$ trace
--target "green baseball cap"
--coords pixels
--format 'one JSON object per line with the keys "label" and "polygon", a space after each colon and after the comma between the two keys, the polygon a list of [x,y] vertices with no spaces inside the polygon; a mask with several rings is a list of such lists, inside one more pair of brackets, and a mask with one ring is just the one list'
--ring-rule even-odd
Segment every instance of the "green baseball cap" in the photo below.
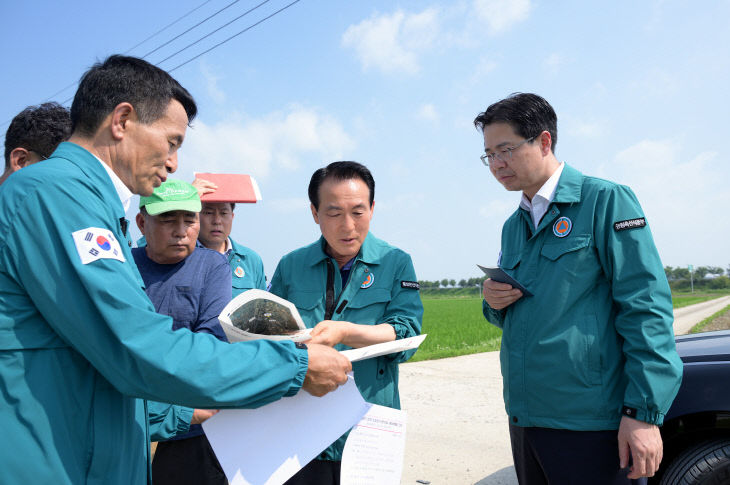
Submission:
{"label": "green baseball cap", "polygon": [[172,179],[168,179],[153,191],[152,195],[144,197],[140,197],[140,208],[145,207],[148,214],[153,215],[179,210],[199,213],[201,209],[201,201],[197,189],[189,183],[180,180]]}

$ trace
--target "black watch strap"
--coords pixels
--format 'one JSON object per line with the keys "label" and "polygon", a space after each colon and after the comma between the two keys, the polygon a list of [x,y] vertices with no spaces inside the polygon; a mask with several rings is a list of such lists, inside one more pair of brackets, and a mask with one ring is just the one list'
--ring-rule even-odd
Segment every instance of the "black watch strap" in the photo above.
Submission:
{"label": "black watch strap", "polygon": [[296,342],[295,345],[296,348],[301,349],[307,349],[307,345],[305,343],[301,342]]}

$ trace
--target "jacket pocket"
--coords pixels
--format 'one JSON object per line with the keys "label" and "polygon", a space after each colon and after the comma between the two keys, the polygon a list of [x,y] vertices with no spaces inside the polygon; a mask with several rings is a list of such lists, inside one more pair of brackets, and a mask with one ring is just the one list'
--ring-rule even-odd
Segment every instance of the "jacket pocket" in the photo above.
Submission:
{"label": "jacket pocket", "polygon": [[571,285],[594,281],[601,271],[596,252],[591,243],[592,234],[578,234],[574,236],[569,236],[562,240],[546,242],[541,249],[541,254],[543,258],[544,267],[549,268],[548,277],[555,279],[555,285]]}
{"label": "jacket pocket", "polygon": [[532,414],[542,417],[563,417],[567,416],[598,417],[604,416],[606,411],[605,393],[603,388],[602,371],[601,344],[599,340],[597,319],[594,315],[587,314],[566,317],[562,331],[554,332],[538,340],[527,352],[526,366],[530,371],[526,386]]}
{"label": "jacket pocket", "polygon": [[287,299],[293,303],[297,308],[305,324],[308,328],[312,328],[323,319],[324,313],[325,298],[323,293],[315,292],[310,292],[296,291],[290,293]]}
{"label": "jacket pocket", "polygon": [[541,254],[552,261],[556,261],[564,255],[573,252],[586,248],[590,246],[591,238],[591,234],[585,234],[581,235],[577,235],[561,240],[554,242],[548,242],[544,244],[541,250]]}
{"label": "jacket pocket", "polygon": [[353,322],[353,323],[375,325],[383,322],[381,321],[386,309],[387,305],[391,300],[391,294],[390,290],[382,288],[368,288],[359,290],[343,311],[343,315],[341,319]]}

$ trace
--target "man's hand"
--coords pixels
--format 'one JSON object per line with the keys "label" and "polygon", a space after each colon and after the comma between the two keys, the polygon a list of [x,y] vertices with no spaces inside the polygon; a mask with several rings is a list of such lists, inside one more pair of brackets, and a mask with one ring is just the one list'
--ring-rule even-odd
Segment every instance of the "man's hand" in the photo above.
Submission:
{"label": "man's hand", "polygon": [[195,409],[191,420],[191,424],[201,424],[208,419],[214,415],[219,412],[219,410],[207,409]]}
{"label": "man's hand", "polygon": [[485,300],[492,309],[499,310],[505,308],[513,303],[523,296],[522,291],[518,289],[514,289],[511,285],[495,281],[490,278],[484,281],[483,288],[483,295]]}
{"label": "man's hand", "polygon": [[618,449],[621,469],[628,467],[630,454],[633,462],[627,478],[636,479],[643,477],[652,477],[658,469],[663,456],[663,444],[658,426],[637,420],[623,415],[618,432]]}
{"label": "man's hand", "polygon": [[318,397],[322,396],[334,390],[340,385],[346,383],[347,379],[347,372],[352,371],[352,365],[350,361],[341,354],[330,347],[314,343],[308,343],[308,368],[302,388],[311,394]]}
{"label": "man's hand", "polygon": [[195,178],[192,184],[197,190],[200,198],[207,193],[211,193],[215,191],[218,187],[217,185],[210,181],[203,179]]}
{"label": "man's hand", "polygon": [[347,338],[350,329],[354,324],[344,321],[340,321],[324,320],[317,324],[312,330],[310,334],[312,338],[311,343],[324,345],[332,347],[337,344],[342,342]]}

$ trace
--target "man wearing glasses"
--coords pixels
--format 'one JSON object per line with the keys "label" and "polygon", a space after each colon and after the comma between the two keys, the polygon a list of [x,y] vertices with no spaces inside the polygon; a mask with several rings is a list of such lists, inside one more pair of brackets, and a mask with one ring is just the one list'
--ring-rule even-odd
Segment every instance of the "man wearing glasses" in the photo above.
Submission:
{"label": "man wearing glasses", "polygon": [[503,226],[500,266],[535,296],[526,296],[517,288],[488,279],[483,287],[485,317],[503,330],[501,357],[505,401],[516,471],[520,484],[575,483],[614,484],[642,483],[656,472],[662,459],[662,442],[658,429],[680,386],[682,367],[674,345],[671,294],[651,233],[636,197],[629,187],[587,176],[556,159],[557,118],[551,106],[540,95],[518,93],[491,105],[473,121],[483,133],[485,152],[480,159],[508,191],[522,191],[521,204]]}
{"label": "man wearing glasses", "polygon": [[57,103],[51,102],[26,108],[13,118],[6,133],[5,142],[5,170],[0,179],[0,185],[12,174],[22,168],[47,159],[59,144],[71,135],[71,122],[69,110]]}

